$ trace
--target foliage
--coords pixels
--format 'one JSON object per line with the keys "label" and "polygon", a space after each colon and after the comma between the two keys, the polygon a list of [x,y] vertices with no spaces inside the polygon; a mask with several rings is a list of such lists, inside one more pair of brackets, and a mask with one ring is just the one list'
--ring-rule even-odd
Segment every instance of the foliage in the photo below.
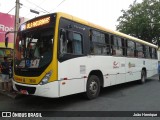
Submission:
{"label": "foliage", "polygon": [[128,10],[122,10],[123,15],[118,18],[117,20],[119,23],[119,25],[117,25],[117,30],[119,31],[133,36],[144,40],[150,42],[156,43],[157,45],[157,41],[160,40],[160,0],[143,0],[143,2],[141,3],[137,3],[136,0],[133,2],[134,3],[130,5]]}

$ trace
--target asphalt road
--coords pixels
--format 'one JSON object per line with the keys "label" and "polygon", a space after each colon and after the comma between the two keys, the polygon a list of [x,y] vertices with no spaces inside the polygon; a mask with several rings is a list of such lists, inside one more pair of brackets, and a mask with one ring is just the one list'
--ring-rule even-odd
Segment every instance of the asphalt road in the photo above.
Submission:
{"label": "asphalt road", "polygon": [[[146,80],[148,81],[144,84],[139,84],[136,82],[132,82],[124,84],[114,86],[102,89],[100,95],[97,99],[91,100],[86,100],[82,94],[73,95],[61,98],[55,99],[47,98],[32,96],[22,96],[18,97],[15,99],[10,98],[7,96],[0,94],[0,111],[50,111],[50,114],[55,111],[160,111],[160,83],[157,79],[157,77],[151,77],[153,78]],[[107,117],[107,120],[118,120],[129,120],[129,119],[133,120],[136,118],[132,117],[131,118],[125,117],[117,117],[115,118],[111,117]],[[144,120],[151,120],[151,117],[144,118],[140,117],[135,119]],[[95,117],[94,113],[90,113],[94,115],[92,116],[83,118],[84,119],[90,119],[91,117],[96,120],[97,118]],[[66,120],[70,120],[75,118],[64,117],[66,118],[60,118]],[[105,118],[101,117],[97,119],[104,119]],[[158,120],[160,119],[160,118],[154,118]],[[58,116],[58,118],[53,118],[56,119],[60,119]],[[82,119],[82,118],[76,118],[78,119]],[[52,119],[51,116],[50,119]],[[37,120],[39,119],[38,117]]]}

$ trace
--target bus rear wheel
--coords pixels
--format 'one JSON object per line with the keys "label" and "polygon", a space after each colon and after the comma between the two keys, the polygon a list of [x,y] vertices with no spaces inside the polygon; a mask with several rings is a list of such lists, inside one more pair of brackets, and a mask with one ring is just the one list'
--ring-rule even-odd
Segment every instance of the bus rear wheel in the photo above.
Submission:
{"label": "bus rear wheel", "polygon": [[88,80],[87,82],[86,89],[86,93],[85,94],[88,99],[95,99],[97,96],[98,98],[98,96],[100,92],[100,82],[99,78],[95,75],[91,75]]}
{"label": "bus rear wheel", "polygon": [[140,79],[141,84],[144,84],[146,81],[146,74],[145,70],[142,70],[141,75],[141,81]]}

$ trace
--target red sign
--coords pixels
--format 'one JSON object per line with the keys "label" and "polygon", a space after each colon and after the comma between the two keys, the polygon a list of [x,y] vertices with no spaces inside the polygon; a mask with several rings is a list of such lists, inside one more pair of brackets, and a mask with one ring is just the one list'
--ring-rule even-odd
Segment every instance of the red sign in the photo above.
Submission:
{"label": "red sign", "polygon": [[[3,13],[0,13],[0,43],[4,43],[5,41],[5,33],[9,31],[14,31],[14,24],[15,16]],[[9,43],[13,43],[14,39],[14,34],[8,34],[7,36],[9,39],[8,43],[9,41]],[[0,47],[2,47],[1,44]]]}

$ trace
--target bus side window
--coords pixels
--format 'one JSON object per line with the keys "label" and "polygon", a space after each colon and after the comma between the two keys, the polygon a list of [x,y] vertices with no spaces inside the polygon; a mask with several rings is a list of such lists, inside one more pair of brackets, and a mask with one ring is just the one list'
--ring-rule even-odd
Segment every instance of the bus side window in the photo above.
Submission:
{"label": "bus side window", "polygon": [[152,58],[152,49],[153,48],[149,47],[149,52],[151,60]]}
{"label": "bus side window", "polygon": [[131,41],[132,40],[127,40],[127,56],[131,57],[135,57],[135,42]]}
{"label": "bus side window", "polygon": [[111,45],[112,51],[112,55],[121,56],[125,55],[124,54],[123,49],[123,40],[122,42],[123,39],[117,36],[113,36],[112,34],[111,39]]}
{"label": "bus side window", "polygon": [[106,54],[109,55],[110,55],[110,43],[109,34],[105,34],[105,38],[106,48],[105,47],[106,51]]}
{"label": "bus side window", "polygon": [[83,52],[83,46],[82,48],[83,42],[83,38],[81,34],[76,32],[68,31],[67,32],[67,53],[70,53],[76,55],[81,55]]}
{"label": "bus side window", "polygon": [[106,45],[106,41],[108,41],[104,33],[99,31],[93,30],[91,30],[90,33],[90,52],[91,54],[102,55],[106,55],[108,51],[108,49]]}
{"label": "bus side window", "polygon": [[112,55],[116,55],[116,50],[114,46],[117,44],[115,40],[114,35],[112,35],[110,36],[111,42],[111,53]]}
{"label": "bus side window", "polygon": [[142,44],[143,50],[144,58],[146,58],[146,50],[144,49],[146,49],[144,44],[143,46]]}
{"label": "bus side window", "polygon": [[156,48],[152,48],[152,59],[157,59],[157,52]]}
{"label": "bus side window", "polygon": [[149,58],[147,59],[151,58],[150,53],[149,46],[145,46],[146,58]]}
{"label": "bus side window", "polygon": [[82,54],[82,42],[83,38],[82,40],[82,35],[78,33],[74,32],[73,33],[73,53],[76,54]]}
{"label": "bus side window", "polygon": [[73,53],[73,47],[72,43],[73,45],[72,39],[73,41],[73,33],[71,31],[67,31],[67,44],[66,48],[67,46],[66,50],[67,48],[67,53]]}
{"label": "bus side window", "polygon": [[139,58],[144,58],[143,47],[143,45],[139,43],[136,43],[136,56]]}
{"label": "bus side window", "polygon": [[116,49],[117,53],[117,56],[123,56],[123,52],[122,43],[122,38],[118,37],[117,38],[117,45]]}
{"label": "bus side window", "polygon": [[123,56],[126,56],[126,40],[123,38],[121,38],[122,42],[122,46]]}
{"label": "bus side window", "polygon": [[157,59],[157,50],[158,49],[154,48],[155,59]]}

